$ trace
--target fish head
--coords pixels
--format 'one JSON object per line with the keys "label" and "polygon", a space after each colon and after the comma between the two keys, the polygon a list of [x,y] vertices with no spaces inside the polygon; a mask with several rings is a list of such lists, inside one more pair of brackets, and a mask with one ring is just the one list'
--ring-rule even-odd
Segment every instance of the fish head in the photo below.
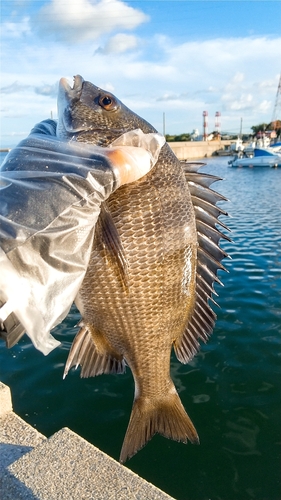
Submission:
{"label": "fish head", "polygon": [[58,121],[57,134],[59,138],[70,140],[76,140],[80,142],[87,142],[102,146],[106,146],[126,132],[139,128],[145,133],[155,132],[156,131],[151,125],[128,108],[115,96],[111,93],[96,86],[78,75],[74,77],[73,86],[70,86],[66,78],[61,78],[59,86],[58,101]]}

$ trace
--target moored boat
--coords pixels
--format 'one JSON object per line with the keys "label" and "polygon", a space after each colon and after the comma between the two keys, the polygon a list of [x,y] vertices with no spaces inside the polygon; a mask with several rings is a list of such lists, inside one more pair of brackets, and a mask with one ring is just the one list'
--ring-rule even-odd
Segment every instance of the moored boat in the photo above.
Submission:
{"label": "moored boat", "polygon": [[232,167],[281,167],[281,145],[275,145],[267,147],[257,147],[253,149],[253,155],[238,157],[237,155],[231,160],[227,163]]}

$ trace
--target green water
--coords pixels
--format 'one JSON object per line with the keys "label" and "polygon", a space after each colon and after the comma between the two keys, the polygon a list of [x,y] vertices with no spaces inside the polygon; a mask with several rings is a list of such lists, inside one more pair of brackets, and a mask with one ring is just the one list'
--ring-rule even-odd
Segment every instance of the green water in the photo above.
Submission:
{"label": "green water", "polygon": [[[173,357],[171,363],[172,375],[184,405],[196,427],[201,441],[200,446],[186,445],[170,441],[158,435],[125,465],[178,500],[281,500],[281,403],[280,350],[281,336],[281,169],[232,169],[227,167],[227,158],[208,159],[205,169],[226,179],[216,184],[216,188],[232,201],[222,206],[233,215],[227,222],[232,231],[233,243],[224,243],[223,247],[233,258],[225,262],[230,274],[221,273],[220,277],[225,284],[224,288],[218,287],[220,309],[216,310],[218,317],[214,333],[209,342],[189,365],[182,365]],[[131,408],[134,389],[130,371],[121,376],[102,376],[90,379],[80,379],[78,371],[71,371],[66,380],[62,380],[63,368],[79,317],[74,307],[70,315],[53,333],[63,344],[46,357],[34,349],[26,338],[9,351],[0,343],[0,379],[11,387],[15,412],[48,437],[64,426],[68,426],[114,458],[118,459]]]}

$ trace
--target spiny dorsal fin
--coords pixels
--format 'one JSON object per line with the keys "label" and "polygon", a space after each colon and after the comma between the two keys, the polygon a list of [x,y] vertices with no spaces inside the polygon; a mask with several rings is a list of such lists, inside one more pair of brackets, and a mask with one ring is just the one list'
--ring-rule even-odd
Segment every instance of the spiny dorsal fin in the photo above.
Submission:
{"label": "spiny dorsal fin", "polygon": [[226,198],[210,188],[211,184],[221,179],[218,177],[203,173],[198,173],[199,168],[204,164],[200,163],[193,163],[181,162],[183,166],[187,183],[190,191],[195,213],[198,239],[197,269],[196,284],[196,298],[193,313],[190,318],[181,339],[175,342],[174,348],[177,358],[183,363],[189,362],[198,351],[200,347],[199,340],[206,342],[211,334],[216,320],[216,315],[210,306],[209,301],[216,303],[211,296],[217,294],[214,289],[214,282],[222,284],[217,275],[218,269],[226,270],[221,263],[222,258],[228,257],[227,253],[220,248],[219,243],[221,238],[231,241],[229,237],[220,231],[217,227],[218,224],[226,230],[230,230],[217,218],[221,215],[229,215],[225,211],[216,205],[218,201],[227,201]]}
{"label": "spiny dorsal fin", "polygon": [[128,287],[128,265],[123,246],[117,229],[113,219],[107,207],[106,203],[101,203],[101,210],[98,222],[100,229],[102,240],[105,246],[108,251],[111,261],[115,266],[118,273],[123,286],[127,291]]}
{"label": "spiny dorsal fin", "polygon": [[65,367],[63,378],[65,378],[69,371],[74,365],[76,369],[81,364],[81,378],[93,377],[105,373],[115,373],[120,374],[125,372],[125,361],[122,359],[120,360],[109,354],[102,355],[97,352],[91,333],[87,326],[82,326],[82,327],[77,334],[72,344]]}

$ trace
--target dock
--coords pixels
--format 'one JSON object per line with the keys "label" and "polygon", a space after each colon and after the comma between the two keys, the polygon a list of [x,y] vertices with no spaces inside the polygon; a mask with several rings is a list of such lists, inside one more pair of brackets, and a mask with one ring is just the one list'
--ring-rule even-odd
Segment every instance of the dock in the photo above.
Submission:
{"label": "dock", "polygon": [[[212,156],[216,151],[230,145],[234,141],[226,140],[214,140],[210,141],[197,141],[175,142],[168,142],[169,145],[176,155],[180,160],[185,160],[200,159]],[[5,148],[0,150],[1,153],[8,152],[12,149]]]}
{"label": "dock", "polygon": [[0,382],[0,500],[157,500],[173,500],[173,498],[116,461],[68,428],[62,428],[48,439],[13,412],[11,395],[9,387]]}
{"label": "dock", "polygon": [[170,142],[168,143],[171,148],[179,160],[196,160],[205,158],[213,156],[215,152],[225,147],[230,145],[233,141],[227,140],[213,140],[211,141],[198,141],[176,142]]}

